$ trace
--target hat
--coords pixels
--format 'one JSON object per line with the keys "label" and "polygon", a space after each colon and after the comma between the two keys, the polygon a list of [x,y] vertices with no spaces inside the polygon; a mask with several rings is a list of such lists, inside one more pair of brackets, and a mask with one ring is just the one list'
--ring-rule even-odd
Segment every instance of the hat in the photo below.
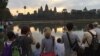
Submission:
{"label": "hat", "polygon": [[95,25],[96,25],[100,24],[97,22],[92,23]]}

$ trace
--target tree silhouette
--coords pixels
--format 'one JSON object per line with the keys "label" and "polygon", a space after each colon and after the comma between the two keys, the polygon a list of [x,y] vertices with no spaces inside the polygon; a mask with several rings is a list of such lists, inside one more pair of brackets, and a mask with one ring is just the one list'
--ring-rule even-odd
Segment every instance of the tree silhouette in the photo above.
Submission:
{"label": "tree silhouette", "polygon": [[62,12],[67,12],[67,9],[63,9]]}
{"label": "tree silhouette", "polygon": [[28,7],[24,6],[24,10],[25,9]]}
{"label": "tree silhouette", "polygon": [[0,17],[2,20],[6,20],[7,19],[12,18],[12,16],[9,9],[7,8],[6,7],[8,3],[8,0],[0,0]]}
{"label": "tree silhouette", "polygon": [[16,13],[18,14],[19,12],[17,9]]}
{"label": "tree silhouette", "polygon": [[24,7],[24,13],[26,13],[26,11],[27,7],[25,5]]}
{"label": "tree silhouette", "polygon": [[8,4],[8,0],[0,0],[0,9],[2,9],[6,8],[7,4]]}

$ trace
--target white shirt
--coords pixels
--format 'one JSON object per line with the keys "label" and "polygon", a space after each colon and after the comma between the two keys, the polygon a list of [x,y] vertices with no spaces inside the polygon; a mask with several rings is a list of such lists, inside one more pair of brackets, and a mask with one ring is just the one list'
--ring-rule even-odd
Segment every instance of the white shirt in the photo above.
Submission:
{"label": "white shirt", "polygon": [[65,48],[64,49],[64,44],[62,43],[56,43],[55,50],[56,54],[59,56],[64,56]]}
{"label": "white shirt", "polygon": [[40,49],[36,49],[33,53],[33,56],[40,56],[41,52],[41,50]]}
{"label": "white shirt", "polygon": [[96,31],[99,42],[100,44],[100,28],[95,28],[94,31]]}

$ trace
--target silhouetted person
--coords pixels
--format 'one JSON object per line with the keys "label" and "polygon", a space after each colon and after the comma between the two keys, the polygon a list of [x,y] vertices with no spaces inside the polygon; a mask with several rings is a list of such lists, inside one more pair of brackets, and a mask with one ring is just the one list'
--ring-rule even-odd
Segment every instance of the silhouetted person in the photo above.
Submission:
{"label": "silhouetted person", "polygon": [[[74,34],[72,30],[73,30],[74,25],[72,23],[68,23],[66,26],[67,30],[66,28],[67,32],[64,32],[62,36],[62,42],[64,43],[65,49],[65,56],[73,56],[78,54],[74,51],[72,49],[70,45],[70,42],[68,38],[70,38],[72,44],[76,42],[74,41],[78,41],[79,43],[79,39],[78,37],[75,33]],[[67,33],[68,33],[68,34],[67,35]],[[69,36],[68,37],[68,35],[69,35]]]}
{"label": "silhouetted person", "polygon": [[3,51],[1,56],[12,56],[12,50],[13,42],[14,42],[16,38],[15,34],[11,31],[10,31],[6,33],[8,34],[7,35],[8,39],[4,42],[4,46]]}
{"label": "silhouetted person", "polygon": [[42,40],[42,45],[41,43],[42,49],[42,53],[50,53],[54,54],[55,52],[54,51],[55,41],[55,37],[51,35],[51,29],[49,27],[45,27],[47,28],[44,28],[44,38]]}
{"label": "silhouetted person", "polygon": [[41,55],[41,51],[40,46],[41,48],[40,43],[37,43],[36,46],[36,48],[34,52],[33,51],[33,56],[40,56]]}
{"label": "silhouetted person", "polygon": [[[95,54],[96,54],[94,49],[93,48],[94,44],[95,46],[94,42],[94,38],[95,40],[97,35],[95,31],[94,32],[94,28],[93,24],[88,24],[87,27],[87,29],[84,33],[83,40],[82,41],[84,45],[85,51],[84,56],[95,56]],[[97,39],[96,41],[98,41]],[[95,47],[96,49],[96,46]]]}
{"label": "silhouetted person", "polygon": [[64,44],[62,42],[61,38],[59,38],[58,37],[57,42],[55,46],[56,55],[59,56],[64,56],[65,55],[65,51]]}
{"label": "silhouetted person", "polygon": [[94,31],[96,31],[99,42],[100,44],[100,28],[97,26],[99,25],[98,22],[94,22],[93,24],[94,28]]}
{"label": "silhouetted person", "polygon": [[[23,26],[21,29],[21,34],[23,35],[19,36],[19,37],[16,41],[21,49],[21,53],[22,51],[21,56],[32,56],[32,52],[31,45],[35,43],[31,33],[30,32],[30,28],[27,26]],[[30,36],[29,37],[29,35],[30,35]]]}
{"label": "silhouetted person", "polygon": [[99,26],[98,28],[99,24],[98,22],[95,22],[93,23],[94,27],[94,31],[96,31],[99,44],[99,49],[97,51],[97,55],[100,55],[100,30]]}

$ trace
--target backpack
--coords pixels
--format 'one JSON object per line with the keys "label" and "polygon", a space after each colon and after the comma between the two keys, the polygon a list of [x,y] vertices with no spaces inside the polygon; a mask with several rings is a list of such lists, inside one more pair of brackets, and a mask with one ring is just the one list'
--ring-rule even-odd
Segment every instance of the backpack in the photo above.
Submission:
{"label": "backpack", "polygon": [[5,42],[3,51],[2,56],[20,56],[20,54],[19,50],[17,46],[13,45],[13,43],[10,45],[9,45]]}
{"label": "backpack", "polygon": [[92,36],[92,41],[90,45],[89,44],[90,49],[94,50],[94,51],[98,50],[99,44],[98,40],[97,35],[95,35],[89,31],[88,31]]}
{"label": "backpack", "polygon": [[16,46],[13,46],[12,49],[12,56],[20,56],[20,51],[19,53],[20,49]]}
{"label": "backpack", "polygon": [[7,44],[7,42],[5,42],[3,51],[1,55],[2,56],[12,56],[12,44],[10,45]]}

